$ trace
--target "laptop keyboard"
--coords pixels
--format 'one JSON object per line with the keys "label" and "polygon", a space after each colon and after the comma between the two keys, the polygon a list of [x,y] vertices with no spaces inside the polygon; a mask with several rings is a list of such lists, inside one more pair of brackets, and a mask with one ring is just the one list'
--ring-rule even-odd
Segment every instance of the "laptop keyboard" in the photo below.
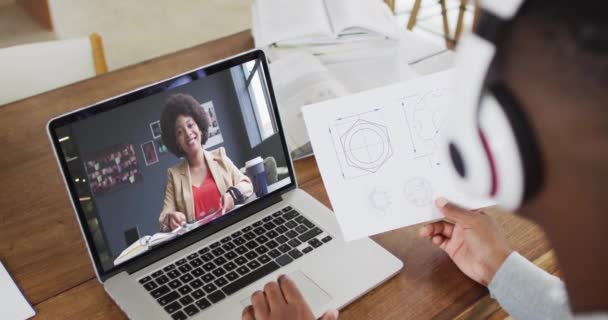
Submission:
{"label": "laptop keyboard", "polygon": [[139,279],[140,283],[151,295],[174,319],[185,319],[196,314],[263,277],[273,272],[332,240],[330,236],[288,205],[281,210],[269,215],[214,243],[178,260]]}

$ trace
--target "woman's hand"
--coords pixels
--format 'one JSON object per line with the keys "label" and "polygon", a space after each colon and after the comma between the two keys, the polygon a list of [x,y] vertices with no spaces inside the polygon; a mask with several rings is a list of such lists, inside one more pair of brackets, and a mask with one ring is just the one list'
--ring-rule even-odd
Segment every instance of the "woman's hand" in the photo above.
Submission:
{"label": "woman's hand", "polygon": [[223,213],[225,213],[231,211],[235,206],[234,200],[230,194],[229,193],[225,193],[223,197],[222,196],[221,204],[223,208]]}
{"label": "woman's hand", "polygon": [[481,211],[473,211],[462,209],[443,198],[439,198],[434,202],[448,221],[441,221],[429,224],[421,228],[419,233],[420,237],[431,239],[432,243],[445,251],[462,272],[475,281],[485,286],[489,284],[497,271],[512,251],[502,232],[493,218]]}
{"label": "woman's hand", "polygon": [[[265,285],[264,291],[258,291],[254,292],[251,298],[252,304],[244,309],[242,315],[242,320],[281,320],[285,319],[296,320],[312,320],[316,319],[293,281],[284,275],[279,277],[278,282],[273,281]],[[319,319],[324,320],[338,320],[338,310],[330,310]]]}
{"label": "woman's hand", "polygon": [[185,214],[180,212],[175,211],[175,212],[167,212],[164,219],[165,223],[164,225],[171,231],[172,231],[181,226],[185,226],[187,222]]}

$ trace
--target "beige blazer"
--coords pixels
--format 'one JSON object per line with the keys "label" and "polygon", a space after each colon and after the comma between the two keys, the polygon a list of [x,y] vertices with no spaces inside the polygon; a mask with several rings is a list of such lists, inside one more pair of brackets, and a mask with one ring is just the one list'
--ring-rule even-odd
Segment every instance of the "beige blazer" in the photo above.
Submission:
{"label": "beige blazer", "polygon": [[[168,169],[168,174],[163,207],[159,219],[161,231],[169,231],[168,225],[164,225],[166,213],[176,211],[184,213],[189,224],[195,221],[194,204],[192,192],[192,186],[188,162],[187,159]],[[253,187],[250,179],[239,170],[227,156],[224,148],[220,147],[212,151],[203,150],[206,164],[217,185],[220,195],[223,196],[229,187],[236,187],[245,197],[249,197],[253,192]]]}

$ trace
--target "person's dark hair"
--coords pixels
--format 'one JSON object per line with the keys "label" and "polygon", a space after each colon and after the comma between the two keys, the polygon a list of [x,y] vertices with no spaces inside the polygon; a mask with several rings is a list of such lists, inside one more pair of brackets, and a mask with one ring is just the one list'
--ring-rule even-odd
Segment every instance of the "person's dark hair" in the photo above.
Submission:
{"label": "person's dark hair", "polygon": [[179,148],[175,134],[176,120],[179,116],[191,116],[201,131],[201,144],[204,145],[207,141],[210,122],[208,114],[196,99],[190,95],[184,94],[174,94],[168,98],[162,111],[160,121],[162,136],[162,141],[170,152],[179,157],[182,157],[186,154]]}
{"label": "person's dark hair", "polygon": [[517,16],[503,31],[497,42],[499,57],[502,61],[515,52],[517,38],[532,32],[538,36],[534,39],[541,42],[545,50],[537,53],[539,58],[545,60],[553,60],[564,79],[571,78],[572,83],[587,91],[603,92],[608,82],[608,23],[607,4],[605,0],[574,1],[570,0],[525,0]]}

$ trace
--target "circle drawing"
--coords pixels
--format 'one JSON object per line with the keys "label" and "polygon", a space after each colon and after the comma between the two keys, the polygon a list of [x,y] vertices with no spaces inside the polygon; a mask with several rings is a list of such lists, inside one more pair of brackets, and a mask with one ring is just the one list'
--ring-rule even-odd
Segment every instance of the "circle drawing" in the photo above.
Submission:
{"label": "circle drawing", "polygon": [[431,184],[425,179],[420,177],[416,177],[409,180],[405,182],[404,194],[405,198],[413,205],[418,206],[426,206],[432,203],[433,190]]}
{"label": "circle drawing", "polygon": [[369,195],[369,200],[372,207],[384,213],[392,204],[392,200],[390,194],[385,190],[375,187]]}
{"label": "circle drawing", "polygon": [[392,150],[389,140],[388,131],[385,126],[363,120],[357,120],[340,138],[345,157],[346,162],[349,166],[370,172],[376,172],[392,155]]}

